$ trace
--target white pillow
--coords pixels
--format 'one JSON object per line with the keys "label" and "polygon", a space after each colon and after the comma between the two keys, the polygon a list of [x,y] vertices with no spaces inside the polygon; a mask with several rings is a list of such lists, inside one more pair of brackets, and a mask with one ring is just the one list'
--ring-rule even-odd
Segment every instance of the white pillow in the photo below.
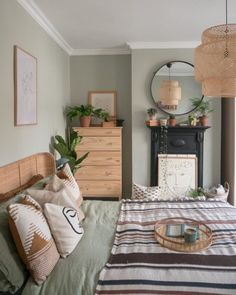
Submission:
{"label": "white pillow", "polygon": [[73,208],[77,210],[80,220],[84,220],[84,215],[82,211],[78,206],[78,204],[71,196],[66,188],[64,188],[57,192],[56,192],[45,190],[41,190],[29,189],[27,190],[27,194],[28,194],[32,197],[42,206],[47,203],[51,203],[56,205],[60,205],[60,206]]}
{"label": "white pillow", "polygon": [[148,187],[144,186],[134,183],[133,182],[132,189],[132,195],[131,199],[142,199],[155,200],[159,200],[161,197],[162,190],[158,186]]}
{"label": "white pillow", "polygon": [[69,164],[67,163],[57,174],[57,175],[70,191],[71,195],[78,204],[78,206],[80,206],[83,200],[82,195],[80,191],[79,187],[71,171]]}
{"label": "white pillow", "polygon": [[46,203],[44,206],[44,213],[46,217],[57,247],[59,253],[64,258],[70,254],[74,249],[80,240],[83,235],[84,231],[80,224],[80,220],[77,212],[75,209],[66,207],[59,206],[52,204]]}

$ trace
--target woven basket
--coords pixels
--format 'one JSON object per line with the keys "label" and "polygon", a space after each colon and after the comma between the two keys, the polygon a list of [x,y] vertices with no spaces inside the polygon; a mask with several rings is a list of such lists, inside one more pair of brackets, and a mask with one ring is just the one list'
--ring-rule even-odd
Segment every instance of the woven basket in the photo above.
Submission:
{"label": "woven basket", "polygon": [[229,193],[230,187],[228,182],[225,182],[224,184],[224,188],[225,192],[221,194],[215,194],[206,190],[203,191],[204,195],[208,198],[213,198],[217,200],[226,201],[227,201],[227,200]]}

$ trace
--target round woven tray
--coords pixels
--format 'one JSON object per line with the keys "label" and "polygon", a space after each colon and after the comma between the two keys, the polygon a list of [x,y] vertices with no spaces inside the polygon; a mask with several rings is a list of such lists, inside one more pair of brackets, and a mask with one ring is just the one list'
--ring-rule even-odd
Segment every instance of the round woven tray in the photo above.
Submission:
{"label": "round woven tray", "polygon": [[[211,245],[212,241],[212,232],[210,228],[206,225],[193,219],[183,218],[175,217],[177,218],[169,218],[163,219],[159,221],[155,224],[155,236],[157,241],[162,245],[167,248],[175,251],[184,252],[197,252],[206,249]],[[170,225],[182,225],[182,224],[193,227],[196,226],[198,227],[199,236],[195,243],[186,243],[183,237],[171,237],[166,235],[167,231],[167,226]]]}

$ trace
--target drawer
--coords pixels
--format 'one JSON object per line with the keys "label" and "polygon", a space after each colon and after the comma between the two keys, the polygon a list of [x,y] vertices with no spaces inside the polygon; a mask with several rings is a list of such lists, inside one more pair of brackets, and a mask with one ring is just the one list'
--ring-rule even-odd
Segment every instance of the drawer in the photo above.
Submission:
{"label": "drawer", "polygon": [[79,135],[84,136],[120,136],[122,128],[115,128],[97,127],[87,127],[89,128],[84,127],[82,128],[74,128],[72,129],[79,133]]}
{"label": "drawer", "polygon": [[121,170],[120,166],[84,166],[77,171],[75,175],[76,180],[120,180],[121,178]]}
{"label": "drawer", "polygon": [[79,145],[77,146],[76,151],[85,150],[85,151],[96,150],[104,150],[102,151],[109,150],[121,150],[121,138],[119,137],[84,137],[81,141]]}
{"label": "drawer", "polygon": [[[88,156],[82,163],[82,165],[105,165],[103,164],[110,165],[120,165],[121,163],[121,152],[115,151],[114,152],[90,151]],[[80,157],[86,152],[84,151],[77,151],[77,156]]]}
{"label": "drawer", "polygon": [[77,182],[79,186],[83,196],[100,197],[115,197],[119,198],[121,195],[121,182],[119,181],[102,181],[104,182],[96,181],[83,181],[81,180]]}

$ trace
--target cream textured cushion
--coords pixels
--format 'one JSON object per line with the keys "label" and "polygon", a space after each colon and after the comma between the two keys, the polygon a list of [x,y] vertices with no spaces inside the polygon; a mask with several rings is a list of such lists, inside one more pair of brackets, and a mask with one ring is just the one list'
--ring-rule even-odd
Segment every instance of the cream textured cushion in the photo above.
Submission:
{"label": "cream textured cushion", "polygon": [[67,163],[58,173],[57,175],[66,186],[69,190],[73,199],[77,202],[78,206],[80,206],[83,200],[82,195],[80,191],[79,187],[71,171],[69,164]]}
{"label": "cream textured cushion", "polygon": [[73,199],[66,188],[65,187],[60,190],[61,191],[56,192],[45,190],[40,190],[28,189],[27,192],[34,199],[43,207],[44,204],[49,203],[55,204],[60,206],[73,208],[77,210],[79,215],[80,220],[84,219],[84,215],[82,211],[78,206],[77,202]]}
{"label": "cream textured cushion", "polygon": [[133,182],[132,189],[132,195],[131,199],[142,199],[155,200],[159,200],[161,197],[162,190],[157,186],[150,187],[144,186],[134,183]]}
{"label": "cream textured cushion", "polygon": [[81,228],[79,217],[77,212],[75,209],[66,207],[59,206],[52,204],[47,203],[44,207],[44,213],[46,217],[48,222],[58,250],[61,256],[65,258],[67,256],[72,252],[82,237],[84,232],[82,226]]}
{"label": "cream textured cushion", "polygon": [[51,273],[59,258],[59,254],[58,252],[47,223],[41,211],[36,209],[33,205],[16,204],[12,204],[8,206],[9,219],[9,223],[10,229],[18,251],[21,258],[26,265],[36,283],[39,284],[46,280],[47,276]]}

